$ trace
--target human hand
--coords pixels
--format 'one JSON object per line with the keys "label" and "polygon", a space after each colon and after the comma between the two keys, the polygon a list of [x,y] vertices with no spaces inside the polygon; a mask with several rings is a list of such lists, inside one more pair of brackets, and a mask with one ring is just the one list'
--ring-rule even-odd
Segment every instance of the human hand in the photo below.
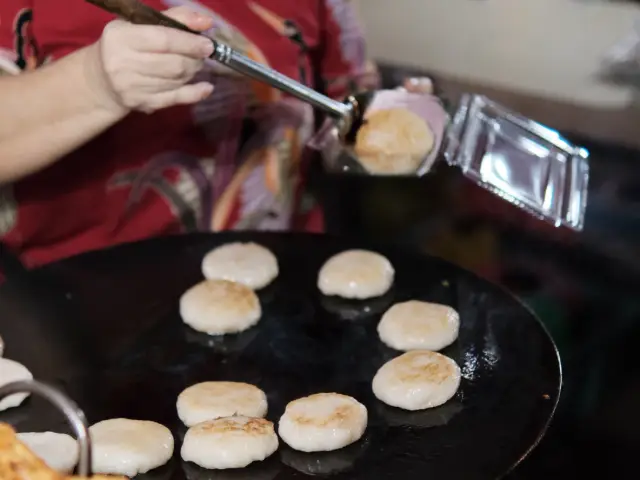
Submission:
{"label": "human hand", "polygon": [[428,77],[412,77],[405,79],[403,86],[408,92],[415,93],[432,94],[434,93],[434,89],[432,80]]}
{"label": "human hand", "polygon": [[[106,26],[99,41],[91,47],[94,66],[91,74],[92,86],[102,106],[126,112],[135,110],[147,113],[179,104],[192,104],[204,99],[211,94],[213,87],[209,82],[187,84],[202,67],[204,60],[213,53],[213,42],[204,37],[161,26],[135,25],[122,20],[114,20]],[[176,7],[163,13],[197,31],[204,31],[212,27],[211,18],[183,7]]]}

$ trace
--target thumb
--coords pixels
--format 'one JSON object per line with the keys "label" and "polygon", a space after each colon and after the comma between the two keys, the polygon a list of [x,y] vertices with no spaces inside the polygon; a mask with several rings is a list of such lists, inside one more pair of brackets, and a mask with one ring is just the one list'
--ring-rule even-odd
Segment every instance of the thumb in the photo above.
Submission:
{"label": "thumb", "polygon": [[432,80],[428,77],[411,77],[404,80],[404,85],[403,85],[406,90],[412,93],[423,94],[433,94],[434,90],[433,84]]}
{"label": "thumb", "polygon": [[191,29],[200,32],[210,29],[213,25],[213,20],[210,16],[204,15],[184,6],[172,8],[163,12],[167,16],[182,23]]}

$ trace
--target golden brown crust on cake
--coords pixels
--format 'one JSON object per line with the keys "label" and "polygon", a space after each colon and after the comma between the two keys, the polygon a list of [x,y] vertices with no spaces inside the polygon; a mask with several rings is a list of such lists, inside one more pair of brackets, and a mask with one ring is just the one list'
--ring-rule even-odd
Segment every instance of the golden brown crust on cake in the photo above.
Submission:
{"label": "golden brown crust on cake", "polygon": [[391,108],[374,111],[367,115],[364,124],[357,133],[354,150],[359,160],[369,172],[381,174],[404,174],[416,172],[422,161],[433,149],[435,140],[433,132],[425,121],[413,112],[403,108]]}

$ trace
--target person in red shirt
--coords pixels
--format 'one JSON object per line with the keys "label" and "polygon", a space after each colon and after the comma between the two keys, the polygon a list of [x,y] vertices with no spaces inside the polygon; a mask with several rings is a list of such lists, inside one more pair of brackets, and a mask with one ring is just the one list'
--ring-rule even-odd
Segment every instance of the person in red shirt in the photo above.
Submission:
{"label": "person in red shirt", "polygon": [[[0,5],[0,241],[29,268],[81,252],[129,241],[180,232],[231,229],[291,229],[302,211],[301,151],[315,128],[312,108],[271,88],[238,76],[224,67],[203,60],[211,54],[212,43],[203,37],[161,27],[128,24],[82,0],[68,0],[62,4],[46,0],[1,0]],[[377,77],[366,57],[363,37],[350,0],[146,0],[147,4],[264,64],[337,98],[357,89],[375,87]]]}

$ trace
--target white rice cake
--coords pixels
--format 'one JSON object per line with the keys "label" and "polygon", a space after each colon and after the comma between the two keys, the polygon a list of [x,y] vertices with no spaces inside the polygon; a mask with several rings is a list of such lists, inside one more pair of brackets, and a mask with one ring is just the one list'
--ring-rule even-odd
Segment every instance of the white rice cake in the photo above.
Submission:
{"label": "white rice cake", "polygon": [[361,438],[367,426],[368,416],[366,407],[352,397],[336,393],[319,393],[292,401],[287,405],[284,413],[279,421],[278,432],[283,441],[293,449],[304,452],[316,452],[337,450],[353,443]]}
{"label": "white rice cake", "polygon": [[208,253],[202,261],[202,271],[205,278],[212,280],[227,280],[242,284],[254,290],[263,288],[270,284],[279,274],[279,267],[275,255],[268,249],[254,242],[233,242],[216,248]]}
{"label": "white rice cake", "polygon": [[452,344],[458,337],[460,322],[458,311],[449,306],[413,300],[396,304],[386,311],[378,325],[377,329],[380,340],[388,346],[397,350],[405,351],[422,349],[434,351],[438,351]]}
{"label": "white rice cake", "polygon": [[225,280],[205,280],[192,287],[183,294],[180,300],[180,313],[184,322],[195,330],[212,335],[221,335],[231,333],[239,333],[255,325],[260,319],[262,312],[259,300],[255,292],[245,285]]}
{"label": "white rice cake", "polygon": [[328,259],[321,268],[318,275],[317,286],[324,295],[331,296],[337,296],[349,299],[366,299],[383,295],[389,290],[393,283],[395,271],[389,260],[383,256],[375,252],[363,250],[348,250],[335,255]]}
{"label": "white rice cake", "polygon": [[385,363],[378,371],[374,377],[372,383],[373,392],[377,398],[388,405],[411,411],[436,407],[443,404],[453,397],[459,388],[461,376],[460,368],[454,360],[439,353],[425,350],[417,350],[405,353]]}
{"label": "white rice cake", "polygon": [[23,443],[37,456],[42,460],[51,468],[61,473],[71,473],[78,462],[79,456],[79,451],[77,441],[69,435],[52,432],[26,432],[17,434],[17,438]]}
{"label": "white rice cake", "polygon": [[[4,358],[0,358],[0,386],[4,386],[10,383],[21,381],[28,381],[33,379],[33,375],[24,365],[12,360]],[[0,411],[6,410],[10,408],[16,407],[23,403],[30,394],[29,392],[13,394],[0,399]]]}
{"label": "white rice cake", "polygon": [[130,477],[150,471],[167,463],[173,454],[174,448],[174,439],[168,428],[156,422],[119,418],[99,422],[90,427],[90,435],[92,442],[92,471],[96,473],[123,475]]}
{"label": "white rice cake", "polygon": [[202,422],[237,415],[259,418],[266,416],[268,407],[267,398],[264,392],[256,386],[240,382],[210,381],[196,384],[186,388],[177,398],[177,412],[179,417],[186,426],[190,427]]}
{"label": "white rice cake", "polygon": [[242,416],[231,416],[201,423],[191,427],[185,435],[181,451],[182,460],[192,462],[205,469],[229,469],[246,467],[253,462],[264,460],[277,450],[279,442],[272,422],[261,418],[253,418]]}

